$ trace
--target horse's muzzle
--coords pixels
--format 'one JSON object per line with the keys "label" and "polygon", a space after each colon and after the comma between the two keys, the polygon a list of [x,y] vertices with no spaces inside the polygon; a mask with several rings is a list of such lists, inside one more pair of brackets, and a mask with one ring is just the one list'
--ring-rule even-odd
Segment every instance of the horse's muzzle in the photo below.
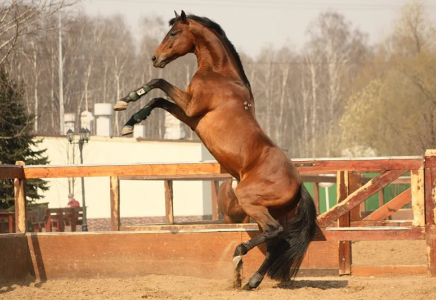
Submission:
{"label": "horse's muzzle", "polygon": [[155,67],[160,68],[164,68],[169,61],[169,59],[165,57],[161,59],[162,58],[158,58],[155,56],[153,56],[151,60],[152,60],[154,68]]}

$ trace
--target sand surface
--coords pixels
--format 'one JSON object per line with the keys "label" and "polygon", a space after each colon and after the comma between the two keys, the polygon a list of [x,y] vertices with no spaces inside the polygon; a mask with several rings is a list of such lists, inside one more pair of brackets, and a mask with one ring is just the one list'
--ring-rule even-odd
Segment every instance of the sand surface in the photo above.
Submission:
{"label": "sand surface", "polygon": [[292,284],[279,284],[270,280],[264,281],[259,288],[253,291],[242,291],[233,289],[230,280],[214,280],[180,276],[147,275],[130,278],[114,278],[69,280],[63,279],[37,283],[29,281],[18,284],[0,284],[0,299],[76,299],[118,299],[122,300],[133,299],[201,299],[205,300],[236,299],[264,300],[269,299],[325,299],[329,300],[346,299],[415,299],[436,299],[436,278],[422,277],[375,278],[333,277],[312,278],[299,278]]}
{"label": "sand surface", "polygon": [[[399,299],[403,300],[436,299],[436,279],[424,276],[383,278],[342,276],[332,277],[313,277],[299,278],[293,283],[280,283],[267,279],[256,290],[248,292],[234,289],[231,278],[222,280],[206,279],[183,276],[144,275],[135,277],[123,278],[60,279],[52,280],[45,282],[37,282],[31,277],[24,281],[18,282],[0,282],[0,299],[4,300],[13,299],[45,299],[118,299],[122,300],[133,299],[200,299],[204,300],[233,299],[261,300],[274,299],[324,299],[328,300],[347,299]],[[393,265],[397,264],[408,265],[426,265],[425,241],[384,241],[382,242],[359,242],[353,243],[353,264],[358,265]],[[248,278],[243,278],[244,285]]]}

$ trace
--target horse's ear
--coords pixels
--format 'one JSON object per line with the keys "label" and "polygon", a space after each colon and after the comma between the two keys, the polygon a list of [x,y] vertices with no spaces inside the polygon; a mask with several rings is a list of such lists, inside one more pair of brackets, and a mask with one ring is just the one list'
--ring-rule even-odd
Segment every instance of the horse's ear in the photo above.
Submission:
{"label": "horse's ear", "polygon": [[176,11],[174,11],[175,15],[176,18],[180,17]]}
{"label": "horse's ear", "polygon": [[183,23],[188,24],[189,24],[189,23],[186,16],[185,12],[182,10],[181,15],[181,19]]}

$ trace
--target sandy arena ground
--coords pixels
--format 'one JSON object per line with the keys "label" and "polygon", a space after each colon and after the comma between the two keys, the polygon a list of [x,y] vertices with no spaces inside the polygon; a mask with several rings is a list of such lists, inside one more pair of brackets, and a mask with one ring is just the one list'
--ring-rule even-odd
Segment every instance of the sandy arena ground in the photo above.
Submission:
{"label": "sandy arena ground", "polygon": [[[232,279],[222,280],[214,280],[180,276],[147,275],[127,278],[62,279],[43,282],[36,282],[30,277],[27,281],[19,282],[0,282],[0,299],[4,300],[29,299],[73,299],[77,300],[86,299],[169,299],[173,300],[198,299],[206,300],[235,299],[265,300],[270,299],[324,299],[328,300],[345,299],[399,299],[403,300],[436,299],[436,278],[425,277],[361,278],[347,276],[337,277],[316,277],[298,278],[293,284],[289,283],[280,284],[270,280],[265,280],[258,289],[249,292],[236,290],[232,287]],[[375,265],[379,263],[385,265],[395,265],[399,261],[404,265],[426,265],[425,241],[388,241],[386,242],[361,242],[353,243],[354,265]],[[244,277],[243,284],[249,279]]]}
{"label": "sandy arena ground", "polygon": [[300,278],[292,284],[280,284],[270,281],[264,281],[258,289],[251,292],[234,290],[229,280],[210,280],[178,276],[168,276],[150,275],[131,278],[124,278],[65,280],[53,280],[43,283],[35,283],[25,282],[21,284],[0,285],[0,299],[27,299],[73,299],[77,300],[86,299],[159,299],[184,300],[197,299],[207,300],[230,299],[245,299],[255,300],[278,299],[326,299],[330,300],[343,299],[399,299],[403,300],[436,299],[436,278],[420,277],[382,278],[325,277],[319,278]]}

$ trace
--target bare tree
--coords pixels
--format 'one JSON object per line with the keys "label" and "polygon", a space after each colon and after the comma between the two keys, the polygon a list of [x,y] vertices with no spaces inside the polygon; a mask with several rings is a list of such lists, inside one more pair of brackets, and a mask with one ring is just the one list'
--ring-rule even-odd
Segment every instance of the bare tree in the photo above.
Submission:
{"label": "bare tree", "polygon": [[[323,136],[325,144],[326,156],[330,156],[334,147],[333,140],[333,135],[336,129],[338,117],[342,116],[345,100],[351,92],[346,87],[351,83],[355,70],[361,63],[366,50],[366,36],[357,30],[352,31],[350,23],[345,20],[345,17],[335,12],[327,12],[319,15],[315,22],[311,24],[308,31],[310,36],[310,40],[308,46],[311,56],[306,56],[312,77],[318,81],[311,84],[313,88],[323,88],[322,93],[312,93],[316,97],[315,110],[319,99],[322,112],[319,120],[323,125],[316,128],[323,128],[318,137]],[[318,64],[318,68],[315,68],[314,64]],[[323,70],[320,72],[314,73],[318,70]],[[312,60],[317,57],[317,61]],[[314,118],[314,122],[319,121]]]}
{"label": "bare tree", "polygon": [[2,64],[7,58],[13,49],[20,44],[22,38],[26,36],[39,33],[43,30],[47,30],[50,25],[43,21],[46,20],[50,20],[51,16],[63,8],[72,5],[78,1],[72,0],[46,0],[42,1],[36,0],[12,0],[8,3],[3,3],[0,7],[0,64]]}
{"label": "bare tree", "polygon": [[[35,115],[34,124],[34,131],[37,132],[38,130],[38,118],[39,108],[38,87],[40,76],[42,72],[42,68],[40,68],[40,64],[41,64],[39,60],[37,48],[34,40],[29,41],[30,49],[30,53],[23,52],[23,55],[27,60],[30,66],[31,73],[33,76],[33,85],[34,107],[33,114]],[[30,109],[28,105],[28,112],[30,112]]]}
{"label": "bare tree", "polygon": [[309,142],[309,127],[310,109],[309,111],[310,103],[310,97],[311,93],[310,82],[310,78],[307,74],[306,68],[303,66],[300,70],[301,77],[300,82],[300,91],[302,103],[303,131],[303,143],[302,156],[308,157],[309,153],[309,149],[311,149]]}

